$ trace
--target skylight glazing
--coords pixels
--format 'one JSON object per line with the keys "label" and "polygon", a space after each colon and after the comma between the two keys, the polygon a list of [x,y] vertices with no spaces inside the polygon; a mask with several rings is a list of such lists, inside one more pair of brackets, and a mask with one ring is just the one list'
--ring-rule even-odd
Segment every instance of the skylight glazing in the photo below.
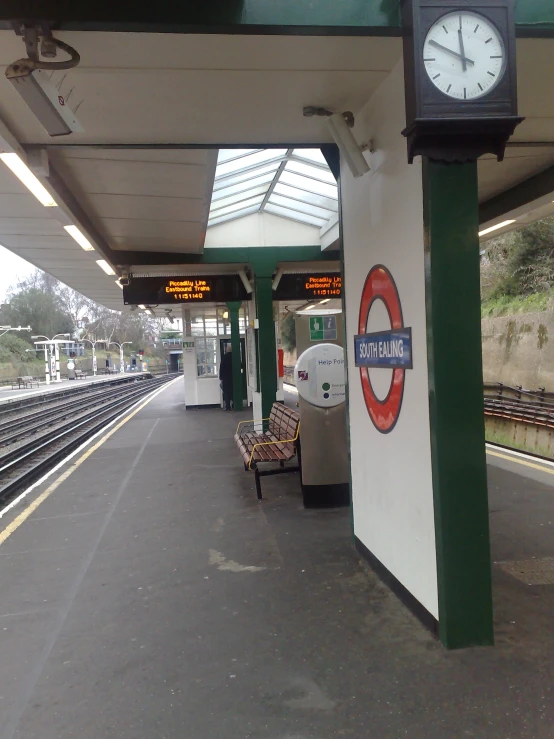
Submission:
{"label": "skylight glazing", "polygon": [[323,227],[336,219],[338,211],[338,190],[334,177],[319,149],[290,149],[219,150],[208,227],[246,216],[256,212],[265,212],[306,224]]}

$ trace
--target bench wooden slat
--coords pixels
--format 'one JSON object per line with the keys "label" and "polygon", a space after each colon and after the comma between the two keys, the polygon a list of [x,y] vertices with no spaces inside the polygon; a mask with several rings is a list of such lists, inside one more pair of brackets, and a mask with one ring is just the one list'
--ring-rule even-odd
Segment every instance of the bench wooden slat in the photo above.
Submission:
{"label": "bench wooden slat", "polygon": [[[274,403],[271,410],[269,419],[265,422],[266,426],[265,430],[258,430],[263,426],[262,422],[254,422],[240,426],[234,438],[246,468],[253,469],[255,473],[258,498],[261,499],[261,489],[259,477],[264,474],[273,474],[279,470],[270,470],[265,473],[258,470],[258,463],[278,462],[282,464],[297,456],[296,440],[298,433],[300,420],[298,413],[280,403]],[[283,472],[289,471],[291,468],[283,468]]]}

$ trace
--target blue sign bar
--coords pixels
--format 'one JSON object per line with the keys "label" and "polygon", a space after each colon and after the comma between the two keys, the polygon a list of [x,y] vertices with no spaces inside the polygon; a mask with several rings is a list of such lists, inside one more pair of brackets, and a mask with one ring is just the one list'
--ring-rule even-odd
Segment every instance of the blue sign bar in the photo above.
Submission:
{"label": "blue sign bar", "polygon": [[412,369],[412,351],[411,328],[384,331],[355,336],[355,366],[360,367],[389,368],[399,368]]}

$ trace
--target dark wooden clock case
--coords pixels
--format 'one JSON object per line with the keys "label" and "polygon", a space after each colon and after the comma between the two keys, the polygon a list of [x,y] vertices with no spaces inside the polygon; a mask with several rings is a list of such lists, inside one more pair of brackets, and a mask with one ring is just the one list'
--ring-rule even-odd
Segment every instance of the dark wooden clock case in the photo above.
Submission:
{"label": "dark wooden clock case", "polygon": [[[409,163],[418,154],[435,160],[451,162],[471,161],[486,153],[495,154],[499,161],[503,159],[506,142],[523,119],[517,115],[517,81],[515,35],[512,0],[402,0],[402,14],[406,108],[406,128],[402,132],[407,138]],[[427,75],[423,60],[423,46],[429,29],[441,16],[456,11],[472,11],[483,15],[498,29],[503,38],[507,59],[503,78],[490,93],[476,100],[466,102],[450,98],[435,87]]]}

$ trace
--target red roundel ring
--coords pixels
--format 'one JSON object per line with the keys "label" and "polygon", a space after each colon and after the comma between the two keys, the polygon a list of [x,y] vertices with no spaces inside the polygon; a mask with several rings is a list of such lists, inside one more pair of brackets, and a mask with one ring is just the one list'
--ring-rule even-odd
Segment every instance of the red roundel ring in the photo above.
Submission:
{"label": "red roundel ring", "polygon": [[[379,299],[385,304],[390,320],[392,329],[402,329],[404,325],[398,290],[391,274],[387,268],[382,265],[375,265],[368,274],[363,288],[360,306],[358,333],[365,334],[369,312],[374,301]],[[405,369],[397,367],[393,369],[392,381],[387,397],[383,400],[379,400],[373,390],[369,375],[369,369],[365,367],[360,367],[360,374],[363,393],[366,406],[371,419],[377,430],[382,433],[388,433],[394,428],[400,413],[404,391],[405,377]]]}

